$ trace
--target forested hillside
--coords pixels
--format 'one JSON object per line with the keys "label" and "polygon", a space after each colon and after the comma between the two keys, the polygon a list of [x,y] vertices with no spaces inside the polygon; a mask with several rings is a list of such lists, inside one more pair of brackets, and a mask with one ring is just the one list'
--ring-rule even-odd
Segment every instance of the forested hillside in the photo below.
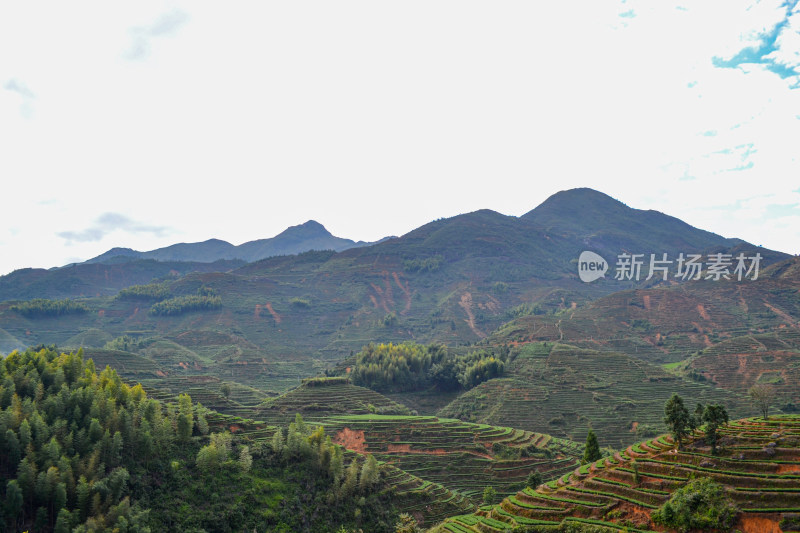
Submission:
{"label": "forested hillside", "polygon": [[248,435],[233,435],[212,422],[218,417],[182,394],[176,403],[165,403],[149,398],[140,385],[128,386],[110,367],[97,374],[92,360],[85,361],[80,353],[67,354],[48,349],[12,353],[0,362],[0,480],[3,492],[0,519],[7,531],[65,532],[116,531],[122,532],[175,531],[338,531],[340,527],[390,532],[396,516],[374,457],[360,459],[332,443],[322,427],[311,428],[299,417],[287,428],[265,428],[271,436],[268,441]]}

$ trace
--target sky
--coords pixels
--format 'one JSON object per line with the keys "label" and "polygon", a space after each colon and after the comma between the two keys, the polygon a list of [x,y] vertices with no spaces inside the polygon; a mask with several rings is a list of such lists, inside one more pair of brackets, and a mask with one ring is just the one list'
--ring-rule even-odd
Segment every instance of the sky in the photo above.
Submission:
{"label": "sky", "polygon": [[575,187],[594,187],[636,208],[662,211],[701,228],[793,254],[800,254],[800,6],[797,1],[584,1],[562,2],[435,0],[394,2],[341,0],[280,2],[0,2],[0,180],[4,211],[0,231],[0,275],[25,267],[53,267],[91,258],[117,246],[148,250],[175,243],[220,238],[235,244],[273,236],[287,227],[315,219],[337,236],[367,241],[405,233],[432,220],[485,208],[518,217],[558,191]]}

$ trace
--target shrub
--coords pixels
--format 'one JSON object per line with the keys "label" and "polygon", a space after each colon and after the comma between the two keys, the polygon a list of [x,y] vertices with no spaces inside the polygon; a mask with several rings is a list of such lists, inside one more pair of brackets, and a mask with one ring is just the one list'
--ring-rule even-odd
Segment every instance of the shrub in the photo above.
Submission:
{"label": "shrub", "polygon": [[695,529],[705,530],[710,529],[729,530],[734,522],[738,510],[733,504],[723,487],[709,478],[701,478],[693,481],[674,492],[670,500],[652,514],[652,519],[655,523],[674,528],[684,532]]}

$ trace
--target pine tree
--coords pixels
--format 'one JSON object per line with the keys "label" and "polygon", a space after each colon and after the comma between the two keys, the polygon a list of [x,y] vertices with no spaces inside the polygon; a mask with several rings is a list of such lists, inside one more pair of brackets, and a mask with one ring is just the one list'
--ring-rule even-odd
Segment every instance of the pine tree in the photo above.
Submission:
{"label": "pine tree", "polygon": [[5,503],[6,515],[16,523],[19,516],[22,512],[23,506],[23,491],[16,480],[11,480],[7,482],[6,491],[6,496]]}
{"label": "pine tree", "polygon": [[343,460],[343,455],[341,447],[337,445],[334,445],[330,465],[330,473],[335,483],[341,480],[344,471]]}
{"label": "pine tree", "polygon": [[177,424],[177,432],[179,440],[186,441],[191,437],[194,422],[193,419],[193,410],[190,396],[187,394],[181,394],[178,399],[179,409],[178,407]]}
{"label": "pine tree", "polygon": [[273,452],[277,455],[283,454],[284,446],[283,429],[279,427],[274,434],[272,438],[271,445]]}
{"label": "pine tree", "polygon": [[365,461],[361,471],[359,483],[360,488],[365,492],[378,482],[379,478],[379,474],[377,461],[374,456],[375,455],[370,454]]}
{"label": "pine tree", "polygon": [[584,463],[591,463],[598,460],[602,457],[597,437],[593,430],[590,429],[587,436],[584,455],[583,458]]}
{"label": "pine tree", "polygon": [[67,509],[63,508],[58,512],[58,514],[54,530],[54,533],[70,533],[72,529],[71,524],[72,519],[71,514]]}
{"label": "pine tree", "polygon": [[341,488],[342,498],[346,498],[354,494],[358,485],[358,477],[359,469],[357,460],[353,459],[347,469],[344,481]]}
{"label": "pine tree", "polygon": [[249,446],[242,446],[240,450],[239,457],[239,464],[243,472],[249,472],[252,466],[253,460],[249,450]]}

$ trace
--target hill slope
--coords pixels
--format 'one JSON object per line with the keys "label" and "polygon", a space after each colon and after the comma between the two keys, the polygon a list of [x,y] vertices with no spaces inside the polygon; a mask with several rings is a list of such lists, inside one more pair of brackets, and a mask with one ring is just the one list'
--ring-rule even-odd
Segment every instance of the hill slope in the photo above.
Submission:
{"label": "hill slope", "polygon": [[458,418],[471,421],[498,424],[545,433],[583,443],[590,427],[597,433],[601,445],[617,447],[628,444],[640,435],[653,436],[662,426],[664,402],[675,392],[689,399],[689,403],[719,401],[725,404],[734,416],[746,414],[744,401],[735,394],[669,374],[662,368],[620,353],[589,350],[561,343],[537,343],[525,345],[511,352],[517,356],[507,363],[504,377],[490,380],[464,393],[438,412],[438,416]]}
{"label": "hill slope", "polygon": [[768,421],[749,419],[735,422],[723,430],[724,449],[717,455],[712,455],[700,437],[682,450],[677,450],[669,437],[661,437],[630,447],[626,451],[585,466],[558,480],[533,489],[529,488],[505,499],[501,504],[472,515],[453,518],[438,528],[437,532],[486,531],[485,525],[493,531],[509,530],[515,526],[552,527],[567,523],[604,526],[611,530],[641,531],[654,529],[670,531],[676,530],[653,523],[652,516],[671,496],[697,478],[708,478],[723,486],[724,494],[736,508],[734,529],[750,533],[796,531],[800,525],[796,518],[800,508],[800,417],[774,417]]}

